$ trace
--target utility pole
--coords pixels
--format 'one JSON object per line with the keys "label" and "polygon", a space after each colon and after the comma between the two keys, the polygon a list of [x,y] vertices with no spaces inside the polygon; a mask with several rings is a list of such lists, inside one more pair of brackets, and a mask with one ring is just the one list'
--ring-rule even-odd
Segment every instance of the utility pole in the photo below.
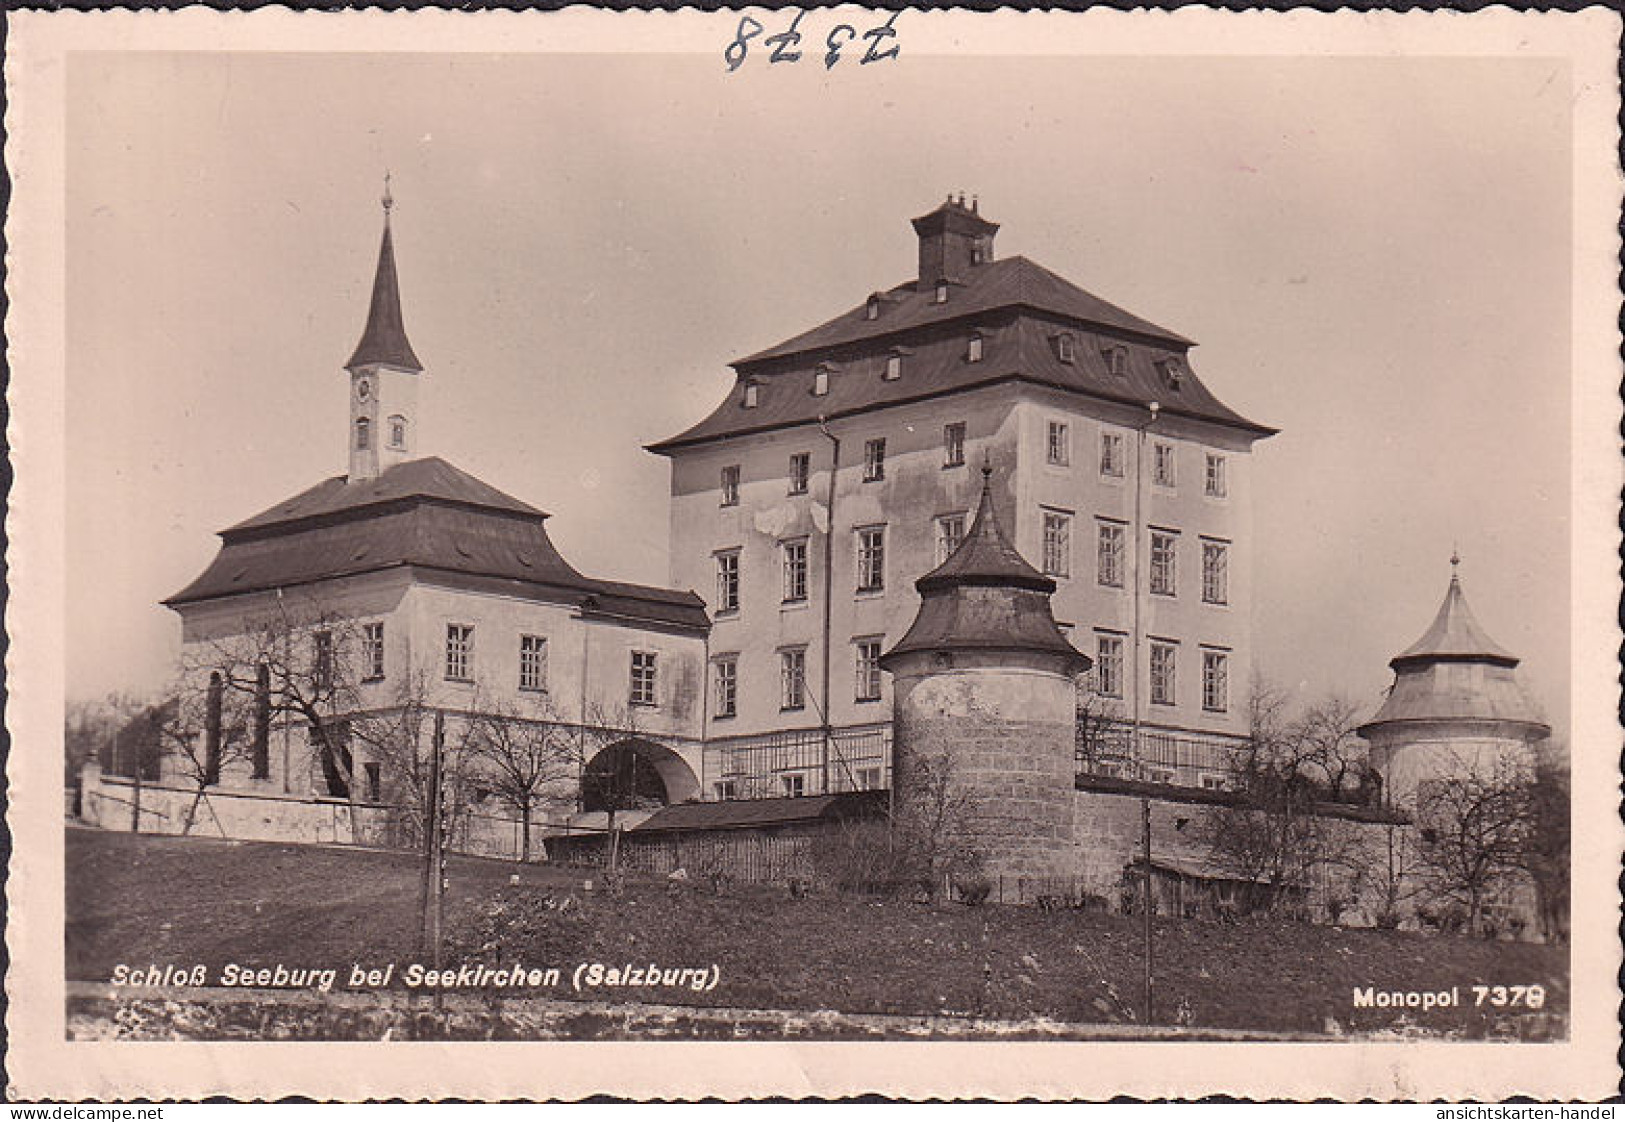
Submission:
{"label": "utility pole", "polygon": [[436,709],[432,748],[433,754],[431,777],[432,793],[432,819],[430,864],[433,878],[430,913],[432,967],[438,972],[442,963],[442,927],[446,864],[444,846],[446,823],[444,803],[444,769],[443,758],[444,736],[444,711]]}
{"label": "utility pole", "polygon": [[420,929],[419,952],[429,952],[435,969],[439,968],[441,956],[441,930],[444,875],[442,758],[444,737],[444,712],[436,709],[429,767],[424,844],[424,864],[420,887]]}
{"label": "utility pole", "polygon": [[1141,795],[1142,837],[1144,933],[1144,1023],[1149,1026],[1153,1021],[1153,991],[1154,961],[1153,914],[1154,908],[1152,888],[1150,811],[1149,797]]}

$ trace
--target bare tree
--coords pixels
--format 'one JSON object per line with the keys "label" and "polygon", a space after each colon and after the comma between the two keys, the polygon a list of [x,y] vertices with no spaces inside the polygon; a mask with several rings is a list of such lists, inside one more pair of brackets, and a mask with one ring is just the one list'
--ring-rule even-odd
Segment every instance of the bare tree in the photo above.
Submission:
{"label": "bare tree", "polygon": [[256,778],[269,775],[267,739],[272,720],[278,717],[301,722],[308,728],[329,796],[348,799],[353,781],[350,718],[360,707],[360,684],[363,674],[363,623],[306,598],[290,604],[279,596],[273,607],[243,631],[189,646],[182,656],[182,674],[196,681],[218,672],[224,689],[235,698],[248,700],[253,709],[251,748]]}
{"label": "bare tree", "polygon": [[1530,843],[1529,771],[1503,756],[1488,764],[1457,757],[1418,786],[1414,813],[1420,834],[1420,857],[1428,875],[1431,903],[1454,903],[1463,908],[1468,929],[1476,934],[1485,932],[1485,904],[1523,868]]}
{"label": "bare tree", "polygon": [[164,754],[173,759],[175,768],[192,788],[193,796],[184,813],[181,833],[188,836],[195,825],[199,808],[207,803],[208,789],[219,785],[223,770],[248,756],[247,716],[241,703],[230,705],[220,674],[213,671],[202,691],[196,689],[195,679],[184,679],[173,689],[171,699],[160,707],[161,716],[156,728]]}
{"label": "bare tree", "polygon": [[591,801],[605,808],[607,837],[606,868],[610,879],[617,875],[620,842],[617,821],[618,813],[644,807],[648,803],[640,790],[640,767],[648,767],[632,747],[608,757],[602,766],[590,768],[586,764],[613,747],[638,738],[643,733],[640,709],[630,703],[615,705],[600,702],[588,706],[580,732],[580,785],[583,802]]}
{"label": "bare tree", "polygon": [[471,762],[478,775],[498,799],[520,816],[522,835],[520,860],[529,862],[533,813],[539,806],[566,801],[573,793],[579,770],[580,738],[578,727],[560,719],[550,699],[537,699],[527,704],[499,700],[485,705],[475,720],[470,752]]}
{"label": "bare tree", "polygon": [[1368,769],[1354,736],[1355,709],[1337,698],[1321,703],[1291,718],[1286,697],[1278,688],[1256,681],[1249,698],[1250,736],[1232,755],[1230,764],[1234,802],[1218,808],[1207,818],[1207,839],[1216,862],[1249,887],[1243,903],[1248,910],[1272,908],[1306,893],[1315,876],[1329,867],[1353,862],[1354,837],[1319,810],[1326,800],[1353,801],[1358,792],[1375,790],[1366,776]]}
{"label": "bare tree", "polygon": [[1569,931],[1571,837],[1570,805],[1571,780],[1567,754],[1562,745],[1550,745],[1538,758],[1527,785],[1526,809],[1528,822],[1521,862],[1534,884],[1541,935],[1549,942],[1567,942]]}
{"label": "bare tree", "polygon": [[901,860],[902,867],[928,898],[933,899],[946,887],[968,888],[982,877],[983,857],[970,838],[975,834],[974,823],[984,809],[974,795],[958,780],[952,757],[945,753],[909,752],[899,786],[900,795],[890,814],[890,841]]}

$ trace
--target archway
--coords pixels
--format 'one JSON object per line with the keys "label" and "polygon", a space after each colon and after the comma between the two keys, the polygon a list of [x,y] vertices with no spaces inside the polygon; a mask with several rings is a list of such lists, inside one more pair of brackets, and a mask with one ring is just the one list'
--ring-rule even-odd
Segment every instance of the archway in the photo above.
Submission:
{"label": "archway", "polygon": [[587,764],[582,777],[582,810],[589,811],[652,809],[697,798],[700,790],[699,780],[691,768],[672,750],[652,741],[629,738],[608,746],[594,756]]}

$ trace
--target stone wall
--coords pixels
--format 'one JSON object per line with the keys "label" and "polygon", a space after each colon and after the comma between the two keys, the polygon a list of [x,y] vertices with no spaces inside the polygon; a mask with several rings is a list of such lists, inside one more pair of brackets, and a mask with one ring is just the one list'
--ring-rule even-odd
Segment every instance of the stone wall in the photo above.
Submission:
{"label": "stone wall", "polygon": [[[354,804],[334,799],[215,788],[194,809],[195,789],[168,783],[145,783],[140,790],[139,833],[179,835],[312,844],[336,844],[393,847],[397,840],[393,820],[396,809],[385,805]],[[126,777],[105,775],[93,764],[84,769],[80,819],[101,828],[127,832],[134,826],[135,784]],[[461,818],[454,833],[453,850],[480,856],[517,858],[522,840],[518,821],[495,815],[472,813]],[[531,860],[546,859],[544,823],[532,823]]]}
{"label": "stone wall", "polygon": [[[900,703],[894,738],[896,787],[900,801],[932,799],[930,772],[936,770],[960,804],[954,810],[966,822],[956,833],[979,849],[991,876],[1062,877],[1075,874],[1079,858],[1074,826],[1073,794],[1074,754],[1070,683],[1058,675],[1017,671],[948,673],[900,683]],[[1051,694],[1065,700],[1058,714]]]}

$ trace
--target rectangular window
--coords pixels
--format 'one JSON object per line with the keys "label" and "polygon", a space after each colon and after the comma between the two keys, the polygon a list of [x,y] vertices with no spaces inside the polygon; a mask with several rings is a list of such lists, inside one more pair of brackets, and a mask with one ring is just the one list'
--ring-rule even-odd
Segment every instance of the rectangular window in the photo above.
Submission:
{"label": "rectangular window", "polygon": [[883,591],[885,582],[885,527],[864,527],[857,530],[857,591],[862,592]]}
{"label": "rectangular window", "polygon": [[1126,527],[1120,523],[1100,521],[1098,525],[1097,581],[1100,586],[1122,588],[1124,583],[1124,560],[1126,537]]}
{"label": "rectangular window", "polygon": [[382,802],[381,791],[381,764],[374,762],[364,763],[364,771],[366,782],[366,801],[374,803]]}
{"label": "rectangular window", "polygon": [[876,790],[882,788],[882,769],[878,766],[866,766],[855,769],[855,775],[857,790]]}
{"label": "rectangular window", "polygon": [[966,426],[965,422],[956,422],[945,425],[943,442],[944,452],[944,467],[953,467],[962,466],[965,462],[965,448]]}
{"label": "rectangular window", "polygon": [[333,637],[330,631],[323,630],[314,634],[314,660],[313,673],[315,690],[320,691],[327,691],[333,688]]}
{"label": "rectangular window", "polygon": [[448,624],[446,636],[446,654],[444,678],[453,681],[471,681],[473,677],[473,655],[474,629],[473,625]]}
{"label": "rectangular window", "polygon": [[633,705],[652,706],[657,705],[657,657],[654,652],[632,651],[630,658],[629,702]]}
{"label": "rectangular window", "polygon": [[810,454],[803,452],[790,455],[789,464],[789,486],[788,493],[792,495],[806,494],[808,490],[810,471]]}
{"label": "rectangular window", "polygon": [[864,473],[863,478],[865,482],[884,480],[885,472],[885,458],[886,442],[885,438],[874,438],[866,442],[864,452]]}
{"label": "rectangular window", "polygon": [[520,638],[519,685],[520,690],[543,691],[547,689],[547,640],[543,637],[523,634]]}
{"label": "rectangular window", "polygon": [[730,465],[722,468],[720,474],[721,506],[730,506],[737,505],[739,501],[740,469],[739,465]]}
{"label": "rectangular window", "polygon": [[1227,496],[1227,464],[1224,455],[1208,452],[1205,457],[1205,496],[1215,498],[1223,498]]}
{"label": "rectangular window", "polygon": [[855,702],[879,701],[881,697],[881,675],[880,658],[882,641],[878,638],[867,638],[854,641],[855,657]]}
{"label": "rectangular window", "polygon": [[1043,514],[1043,545],[1042,549],[1043,571],[1047,576],[1069,577],[1070,559],[1070,514],[1045,510]]}
{"label": "rectangular window", "polygon": [[781,710],[802,710],[805,706],[805,648],[793,648],[780,651],[781,685]]}
{"label": "rectangular window", "polygon": [[1171,488],[1176,487],[1175,449],[1173,445],[1156,441],[1153,446],[1153,483],[1158,487]]}
{"label": "rectangular window", "polygon": [[1220,650],[1204,649],[1202,653],[1203,675],[1203,709],[1210,712],[1226,712],[1228,707],[1228,653]]}
{"label": "rectangular window", "polygon": [[1228,603],[1228,544],[1220,541],[1204,540],[1202,544],[1202,598],[1205,603],[1223,605]]}
{"label": "rectangular window", "polygon": [[367,680],[377,680],[385,677],[385,661],[384,622],[374,622],[363,625],[363,659],[364,675]]}
{"label": "rectangular window", "polygon": [[1155,704],[1174,705],[1176,697],[1177,647],[1172,643],[1153,640],[1150,646],[1150,701]]}
{"label": "rectangular window", "polygon": [[714,718],[731,718],[737,715],[737,686],[738,668],[737,655],[729,655],[716,658],[713,663],[714,695]]}
{"label": "rectangular window", "polygon": [[962,514],[940,516],[936,521],[936,562],[939,566],[957,549],[964,539],[966,528],[966,516]]}
{"label": "rectangular window", "polygon": [[805,775],[801,773],[791,773],[780,776],[782,792],[784,796],[793,797],[802,797],[805,793]]}
{"label": "rectangular window", "polygon": [[716,610],[718,614],[737,612],[739,608],[740,580],[740,553],[736,550],[716,554],[717,573],[716,578]]}
{"label": "rectangular window", "polygon": [[783,584],[783,603],[805,602],[808,594],[808,540],[803,538],[782,542]]}
{"label": "rectangular window", "polygon": [[1102,477],[1122,478],[1125,473],[1124,438],[1122,434],[1111,432],[1101,432],[1099,472]]}
{"label": "rectangular window", "polygon": [[1067,424],[1063,422],[1049,421],[1047,429],[1047,462],[1052,465],[1065,466],[1070,463],[1070,450]]}
{"label": "rectangular window", "polygon": [[1123,697],[1124,637],[1117,634],[1097,633],[1095,672],[1096,690],[1102,697],[1119,698]]}
{"label": "rectangular window", "polygon": [[1151,538],[1149,591],[1155,595],[1175,596],[1177,583],[1176,559],[1177,555],[1177,535],[1171,532],[1152,530]]}
{"label": "rectangular window", "polygon": [[720,801],[738,799],[738,782],[733,779],[715,781],[713,785],[716,799]]}

